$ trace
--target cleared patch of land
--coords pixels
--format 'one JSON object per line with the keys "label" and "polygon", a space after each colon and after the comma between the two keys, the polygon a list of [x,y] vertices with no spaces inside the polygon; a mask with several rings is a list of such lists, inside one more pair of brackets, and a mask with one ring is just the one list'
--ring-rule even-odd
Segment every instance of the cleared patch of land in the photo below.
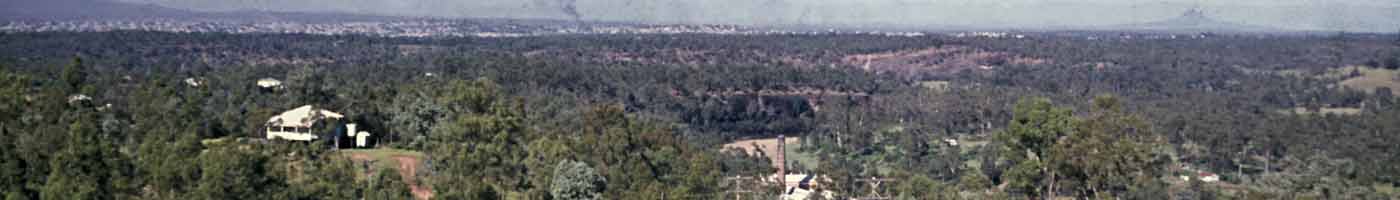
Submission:
{"label": "cleared patch of land", "polygon": [[[759,155],[763,155],[771,158],[778,154],[777,138],[763,138],[761,139],[752,139],[736,141],[723,145],[723,149],[739,149],[750,155],[756,156]],[[791,147],[788,149],[794,149],[799,143],[801,137],[787,137],[784,142]]]}
{"label": "cleared patch of land", "polygon": [[867,71],[892,72],[903,74],[910,74],[926,72],[947,73],[967,69],[989,69],[995,66],[1008,64],[1023,65],[1047,64],[1048,60],[1021,56],[1006,52],[989,51],[965,46],[944,46],[894,51],[848,55],[841,58],[842,63],[849,66],[858,66]]}
{"label": "cleared patch of land", "polygon": [[[1313,78],[1341,80],[1337,84],[1343,87],[1355,89],[1369,93],[1373,93],[1377,88],[1386,87],[1390,89],[1392,93],[1400,92],[1400,70],[1396,70],[1361,66],[1350,66],[1330,69],[1324,72],[1311,72],[1300,70],[1266,70],[1252,69],[1239,66],[1234,67],[1247,73],[1264,74],[1271,74],[1281,76],[1300,77],[1308,77],[1310,74]],[[1355,77],[1353,73],[1357,73]]]}
{"label": "cleared patch of land", "polygon": [[1359,108],[1344,107],[1326,108],[1321,108],[1317,111],[1313,111],[1306,108],[1300,107],[1296,107],[1292,109],[1279,110],[1279,112],[1287,114],[1308,115],[1317,114],[1326,115],[1324,114],[1341,115],[1352,115],[1359,114],[1362,110]]}
{"label": "cleared patch of land", "polygon": [[[777,138],[762,138],[760,139],[752,139],[736,141],[723,145],[723,149],[737,149],[752,156],[762,155],[772,159],[778,154],[777,144]],[[800,137],[788,137],[785,139],[786,149],[785,159],[790,163],[796,162],[799,166],[788,166],[792,170],[807,170],[814,169],[818,164],[816,156],[810,153],[798,151],[801,148]],[[778,163],[771,159],[771,166],[778,167]]]}
{"label": "cleared patch of land", "polygon": [[1370,93],[1375,91],[1378,88],[1385,87],[1390,89],[1393,94],[1400,90],[1400,76],[1396,76],[1400,71],[1380,68],[1372,68],[1352,66],[1335,70],[1328,74],[1337,73],[1350,73],[1354,70],[1358,71],[1361,75],[1341,81],[1339,84],[1346,87],[1356,89]]}
{"label": "cleared patch of land", "polygon": [[425,154],[420,152],[396,149],[349,149],[338,152],[348,156],[353,160],[357,162],[368,162],[372,163],[372,167],[365,174],[376,172],[382,169],[395,169],[403,179],[404,182],[408,184],[415,198],[422,200],[431,199],[434,195],[430,189],[420,183],[416,175]]}

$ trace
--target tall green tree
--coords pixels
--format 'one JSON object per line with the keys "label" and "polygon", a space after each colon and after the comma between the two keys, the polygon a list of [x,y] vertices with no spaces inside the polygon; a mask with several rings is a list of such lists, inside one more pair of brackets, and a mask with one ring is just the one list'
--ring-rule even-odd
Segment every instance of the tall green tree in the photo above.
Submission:
{"label": "tall green tree", "polygon": [[291,183],[289,185],[296,187],[301,191],[295,194],[308,199],[359,199],[363,184],[358,183],[356,179],[356,169],[353,162],[344,156],[326,156],[319,160],[309,160],[301,165],[304,169],[302,174]]}
{"label": "tall green tree", "polygon": [[288,198],[285,189],[287,189],[285,176],[274,167],[279,166],[270,158],[253,149],[245,149],[230,144],[209,149],[198,156],[201,167],[201,176],[195,189],[191,192],[194,199],[263,199]]}
{"label": "tall green tree", "polygon": [[1051,149],[1062,136],[1069,135],[1073,128],[1073,120],[1070,110],[1053,106],[1049,99],[1041,98],[1022,99],[1015,105],[1014,116],[1008,127],[994,136],[1001,148],[1002,159],[1015,163],[1003,175],[1002,180],[1008,182],[1011,190],[1022,193],[1033,199],[1049,193],[1047,188],[1053,187],[1055,173],[1048,164],[1053,155]]}
{"label": "tall green tree", "polygon": [[1121,196],[1130,189],[1141,190],[1156,186],[1157,177],[1161,176],[1166,164],[1165,156],[1155,152],[1160,141],[1147,122],[1139,117],[1124,112],[1117,97],[1104,95],[1094,98],[1091,112],[1076,123],[1073,132],[1059,141],[1053,149],[1052,166],[1056,172],[1056,179],[1068,184],[1062,184],[1054,187],[1071,188],[1079,197],[1111,198]]}
{"label": "tall green tree", "polygon": [[1066,191],[1075,197],[1092,198],[1120,198],[1132,190],[1148,196],[1152,193],[1166,194],[1157,178],[1161,176],[1166,164],[1165,156],[1156,152],[1161,141],[1145,120],[1123,111],[1119,100],[1115,96],[1098,96],[1093,100],[1091,112],[1081,118],[1072,117],[1069,110],[1051,105],[1048,100],[1040,99],[1027,100],[1017,104],[1013,120],[1007,130],[996,135],[996,140],[1001,143],[1003,159],[1016,163],[1003,174],[1004,181],[1008,181],[1013,191],[1020,192],[1031,198],[1052,197]]}
{"label": "tall green tree", "polygon": [[44,186],[40,190],[41,199],[112,199],[133,195],[131,177],[129,173],[130,164],[125,155],[117,151],[117,146],[111,142],[111,137],[100,135],[94,126],[90,124],[90,118],[82,118],[73,122],[68,129],[68,140],[64,146],[50,161],[52,171],[48,176]]}
{"label": "tall green tree", "polygon": [[680,198],[701,199],[715,197],[714,187],[719,185],[718,180],[702,176],[717,176],[719,169],[712,167],[720,164],[715,159],[700,157],[705,151],[693,149],[685,143],[669,128],[660,123],[638,120],[627,116],[620,105],[605,105],[597,107],[585,114],[582,131],[574,149],[578,150],[577,158],[586,162],[596,164],[600,173],[607,179],[607,189],[602,198],[609,199],[641,199]]}
{"label": "tall green tree", "polygon": [[187,194],[197,185],[200,178],[199,172],[200,168],[198,156],[203,149],[197,134],[182,134],[178,135],[160,134],[148,134],[137,149],[139,153],[136,157],[136,164],[144,183],[149,190],[143,197],[151,199],[181,199],[183,194]]}
{"label": "tall green tree", "polygon": [[65,87],[68,94],[79,92],[79,89],[88,82],[88,66],[84,64],[83,60],[79,57],[75,57],[70,64],[63,68],[59,77]]}
{"label": "tall green tree", "polygon": [[[434,188],[444,195],[444,198],[462,198],[501,188],[512,191],[520,187],[527,186],[523,161],[527,154],[523,142],[526,132],[523,122],[516,107],[509,103],[496,99],[495,94],[478,94],[482,93],[495,93],[493,84],[483,81],[452,81],[443,95],[447,102],[459,102],[454,108],[460,109],[450,121],[439,123],[432,128],[426,148],[435,169],[441,178],[434,179]],[[469,189],[473,194],[464,193],[463,189]]]}
{"label": "tall green tree", "polygon": [[[29,82],[27,77],[11,73],[4,66],[0,66],[0,137],[7,138],[18,138],[21,124],[19,120],[23,113],[28,110],[24,99]],[[25,161],[16,151],[16,147],[13,139],[0,141],[0,149],[7,149],[0,152],[0,191],[5,191],[4,195],[25,196],[25,186],[28,181],[24,179],[25,175]]]}

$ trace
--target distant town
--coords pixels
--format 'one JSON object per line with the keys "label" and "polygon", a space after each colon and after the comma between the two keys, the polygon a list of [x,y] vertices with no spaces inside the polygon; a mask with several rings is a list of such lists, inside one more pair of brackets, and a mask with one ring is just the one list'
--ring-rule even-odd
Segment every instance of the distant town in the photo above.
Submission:
{"label": "distant town", "polygon": [[819,34],[862,34],[896,36],[924,36],[924,32],[846,31],[833,29],[801,31],[752,28],[734,25],[661,25],[639,24],[569,23],[498,24],[467,20],[432,19],[412,20],[333,22],[318,22],[314,23],[290,21],[272,22],[239,22],[193,21],[166,19],[154,20],[71,20],[49,21],[11,21],[0,24],[0,32],[44,32],[55,31],[96,32],[129,30],[189,33],[210,32],[235,33],[283,33],[329,35],[363,35],[393,37],[515,37],[569,34],[707,34],[752,35]]}

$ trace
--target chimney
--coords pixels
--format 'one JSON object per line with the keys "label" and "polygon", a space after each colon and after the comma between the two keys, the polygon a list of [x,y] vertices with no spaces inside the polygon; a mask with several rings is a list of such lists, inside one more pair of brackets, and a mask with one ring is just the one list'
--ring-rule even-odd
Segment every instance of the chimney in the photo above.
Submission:
{"label": "chimney", "polygon": [[777,152],[775,158],[776,165],[778,169],[777,174],[778,181],[780,185],[783,190],[787,190],[785,175],[786,177],[785,146],[785,136],[779,135],[777,138]]}

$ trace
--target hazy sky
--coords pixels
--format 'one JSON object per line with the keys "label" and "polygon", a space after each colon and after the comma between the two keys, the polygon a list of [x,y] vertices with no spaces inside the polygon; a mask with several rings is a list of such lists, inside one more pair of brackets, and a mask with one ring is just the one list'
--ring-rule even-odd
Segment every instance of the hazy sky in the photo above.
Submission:
{"label": "hazy sky", "polygon": [[701,23],[755,25],[836,25],[842,26],[885,25],[918,28],[945,26],[971,26],[995,28],[1046,28],[1125,24],[1166,19],[1177,16],[1192,7],[1199,7],[1215,18],[1226,21],[1296,30],[1336,30],[1382,32],[1400,31],[1400,0],[119,0],[138,3],[151,3],[169,7],[211,11],[245,10],[343,12],[366,14],[411,16],[534,18],[654,22],[658,23]]}

